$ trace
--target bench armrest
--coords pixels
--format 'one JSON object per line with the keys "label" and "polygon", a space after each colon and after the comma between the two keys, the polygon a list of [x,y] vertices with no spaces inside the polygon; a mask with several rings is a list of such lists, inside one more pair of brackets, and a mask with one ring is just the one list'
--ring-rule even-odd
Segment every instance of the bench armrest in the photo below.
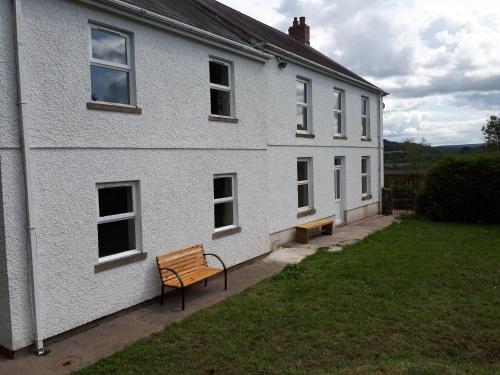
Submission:
{"label": "bench armrest", "polygon": [[[184,287],[184,285],[182,279],[178,273],[178,272],[173,269],[169,268],[163,268],[161,269],[166,270],[173,273],[177,278],[178,279],[180,284],[183,289]],[[162,279],[162,284],[163,282],[163,277]]]}
{"label": "bench armrest", "polygon": [[212,253],[207,253],[203,255],[206,256],[212,256],[218,259],[222,265],[222,266],[224,270],[225,271],[226,271],[226,267],[224,263],[221,258],[217,255]]}

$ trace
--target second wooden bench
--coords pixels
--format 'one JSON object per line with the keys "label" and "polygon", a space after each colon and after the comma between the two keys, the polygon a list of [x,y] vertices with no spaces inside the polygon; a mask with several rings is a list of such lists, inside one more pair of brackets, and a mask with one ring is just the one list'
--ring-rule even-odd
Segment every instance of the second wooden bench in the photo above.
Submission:
{"label": "second wooden bench", "polygon": [[331,235],[333,227],[333,220],[329,219],[322,219],[316,221],[296,226],[296,242],[303,243],[308,243],[310,234],[312,232],[319,229],[323,235],[324,234]]}

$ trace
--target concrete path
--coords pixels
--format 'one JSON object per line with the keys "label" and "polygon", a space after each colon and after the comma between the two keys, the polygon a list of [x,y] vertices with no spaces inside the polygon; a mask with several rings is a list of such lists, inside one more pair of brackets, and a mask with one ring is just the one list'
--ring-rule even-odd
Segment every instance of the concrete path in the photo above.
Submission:
{"label": "concrete path", "polygon": [[339,251],[345,245],[356,241],[391,224],[395,219],[391,216],[377,216],[344,226],[334,228],[333,235],[314,237],[308,245],[296,244],[277,250],[265,258],[231,271],[228,276],[229,284],[228,292],[223,290],[223,278],[218,278],[210,281],[207,287],[200,285],[189,288],[186,294],[186,309],[183,313],[180,309],[180,295],[167,296],[166,304],[162,306],[157,303],[147,304],[103,320],[85,331],[49,345],[50,354],[40,357],[27,353],[19,353],[13,361],[0,357],[0,375],[49,374],[65,374],[88,365],[121,349],[132,342],[161,330],[171,322],[178,321],[195,312],[219,302],[231,295],[236,294],[279,271],[287,264],[300,262],[304,257],[313,253],[320,247],[328,247],[333,251]]}

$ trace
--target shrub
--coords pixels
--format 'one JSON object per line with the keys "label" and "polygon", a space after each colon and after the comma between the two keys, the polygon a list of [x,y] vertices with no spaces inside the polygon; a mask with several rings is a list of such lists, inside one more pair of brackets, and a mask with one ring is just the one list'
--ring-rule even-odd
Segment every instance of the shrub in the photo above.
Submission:
{"label": "shrub", "polygon": [[437,221],[450,221],[473,222],[496,223],[500,222],[500,153],[475,156],[449,157],[439,162],[427,172],[417,198],[417,213]]}

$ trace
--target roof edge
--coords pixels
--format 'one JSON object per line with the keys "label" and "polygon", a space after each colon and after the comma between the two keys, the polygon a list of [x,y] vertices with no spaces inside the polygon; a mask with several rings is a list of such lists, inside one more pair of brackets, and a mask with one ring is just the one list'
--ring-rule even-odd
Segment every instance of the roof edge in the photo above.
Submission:
{"label": "roof edge", "polygon": [[341,80],[355,85],[375,92],[383,96],[389,95],[389,93],[375,85],[366,83],[349,76],[336,71],[321,64],[314,62],[303,57],[269,43],[263,43],[267,50],[269,50],[275,55],[286,58],[301,65],[311,68],[321,73],[325,73]]}
{"label": "roof edge", "polygon": [[151,24],[154,24],[174,33],[182,35],[206,44],[209,44],[232,51],[262,62],[266,62],[274,56],[252,46],[241,43],[184,23],[134,5],[118,0],[75,0],[75,1],[103,9],[109,10],[130,17],[138,19]]}

